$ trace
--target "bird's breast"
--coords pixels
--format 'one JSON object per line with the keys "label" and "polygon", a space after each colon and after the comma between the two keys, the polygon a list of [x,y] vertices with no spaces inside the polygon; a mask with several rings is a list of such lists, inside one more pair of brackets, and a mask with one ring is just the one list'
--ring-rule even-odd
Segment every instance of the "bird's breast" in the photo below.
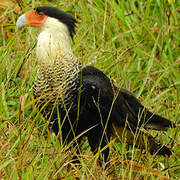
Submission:
{"label": "bird's breast", "polygon": [[[70,65],[69,64],[67,69],[63,63],[57,62],[54,66],[50,67],[46,67],[41,65],[38,69],[35,80],[34,85],[34,96],[43,99],[43,103],[49,101],[52,103],[57,102],[63,109],[63,106],[70,107],[75,107],[77,103],[78,95],[79,90],[80,86],[79,67],[75,67],[74,63],[72,69]],[[80,65],[75,65],[78,66]]]}

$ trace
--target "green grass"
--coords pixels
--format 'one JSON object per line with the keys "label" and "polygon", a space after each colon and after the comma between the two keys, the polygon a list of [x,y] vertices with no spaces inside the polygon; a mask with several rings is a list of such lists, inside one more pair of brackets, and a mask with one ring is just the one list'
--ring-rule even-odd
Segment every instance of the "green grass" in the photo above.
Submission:
{"label": "green grass", "polygon": [[[154,136],[158,135],[159,140],[173,149],[173,155],[169,158],[151,156],[147,151],[140,151],[133,147],[128,149],[125,144],[110,143],[111,150],[110,157],[110,167],[105,171],[98,167],[94,160],[98,157],[93,156],[86,141],[82,147],[82,153],[80,158],[81,166],[75,166],[71,164],[73,152],[68,150],[69,145],[62,145],[52,133],[48,131],[47,123],[38,112],[34,104],[32,93],[32,86],[36,72],[37,67],[34,47],[36,40],[37,30],[30,28],[20,31],[15,30],[16,19],[23,13],[15,8],[19,6],[14,1],[14,6],[4,9],[0,9],[0,19],[5,18],[4,23],[1,23],[0,50],[0,167],[0,179],[73,179],[77,178],[88,179],[160,179],[164,177],[171,178],[180,178],[180,134],[179,128],[171,129],[166,132],[154,132],[150,131]],[[178,124],[180,120],[180,8],[180,2],[175,0],[170,3],[165,0],[150,0],[144,1],[124,0],[118,1],[119,5],[115,0],[109,1],[98,0],[92,1],[79,0],[73,1],[55,1],[49,2],[45,0],[41,1],[27,0],[23,0],[21,5],[24,12],[37,6],[42,5],[50,5],[58,7],[72,14],[78,19],[77,32],[74,39],[73,48],[76,55],[83,63],[92,65],[100,69],[104,72],[118,85],[127,88],[137,95],[145,106],[154,112],[167,118]],[[7,33],[12,33],[7,40],[5,37]]]}

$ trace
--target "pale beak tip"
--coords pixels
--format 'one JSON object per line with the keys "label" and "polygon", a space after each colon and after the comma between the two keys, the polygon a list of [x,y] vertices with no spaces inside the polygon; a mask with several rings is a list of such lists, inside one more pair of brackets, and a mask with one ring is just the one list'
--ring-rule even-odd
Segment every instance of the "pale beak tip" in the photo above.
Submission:
{"label": "pale beak tip", "polygon": [[27,25],[27,21],[24,13],[23,15],[21,15],[18,19],[16,23],[16,27],[19,29],[20,29]]}

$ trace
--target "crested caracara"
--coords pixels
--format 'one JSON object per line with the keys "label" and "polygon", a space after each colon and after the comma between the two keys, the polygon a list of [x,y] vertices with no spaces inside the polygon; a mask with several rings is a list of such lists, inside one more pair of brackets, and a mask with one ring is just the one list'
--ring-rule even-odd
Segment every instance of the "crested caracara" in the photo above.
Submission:
{"label": "crested caracara", "polygon": [[91,66],[84,66],[73,53],[71,45],[75,31],[77,20],[70,15],[59,9],[54,7],[42,6],[29,11],[19,17],[17,21],[17,26],[21,28],[25,25],[40,28],[40,33],[37,40],[36,54],[38,64],[38,68],[34,84],[34,97],[38,99],[38,106],[47,120],[50,120],[50,128],[57,134],[61,131],[63,142],[70,142],[80,135],[77,142],[79,143],[82,136],[86,136],[92,151],[95,153],[100,149],[104,148],[102,151],[102,156],[106,162],[109,152],[108,143],[112,134],[117,136],[121,140],[125,136],[128,144],[134,144],[140,148],[147,148],[151,154],[166,155],[171,155],[171,150],[167,147],[160,144],[150,135],[144,132],[143,129],[167,130],[170,127],[174,126],[172,122],[148,111],[132,93],[111,83],[110,79],[101,71]]}

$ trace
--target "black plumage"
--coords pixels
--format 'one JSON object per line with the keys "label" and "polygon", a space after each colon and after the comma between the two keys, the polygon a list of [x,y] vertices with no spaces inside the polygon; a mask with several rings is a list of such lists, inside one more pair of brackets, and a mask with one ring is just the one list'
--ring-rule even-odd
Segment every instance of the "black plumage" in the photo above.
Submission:
{"label": "black plumage", "polygon": [[[140,133],[137,141],[136,146],[141,148],[145,148],[147,142],[143,142],[142,136],[145,135],[149,142],[148,150],[153,154],[164,155],[171,155],[171,151],[168,147],[160,145],[152,136],[144,133],[140,130],[141,126],[148,128],[160,130],[165,130],[173,125],[170,121],[164,118],[150,112],[146,109],[132,93],[122,88],[117,87],[111,83],[109,78],[101,71],[91,66],[87,66],[78,74],[79,78],[76,80],[75,85],[77,87],[77,91],[72,92],[74,97],[77,97],[74,100],[77,107],[73,109],[69,106],[65,108],[60,105],[54,109],[52,115],[52,108],[49,109],[50,105],[44,108],[44,115],[47,115],[47,112],[51,114],[46,118],[51,119],[53,131],[57,134],[60,132],[58,123],[57,114],[60,114],[62,139],[68,143],[72,141],[76,137],[82,133],[83,135],[87,136],[91,150],[95,153],[97,152],[99,147],[101,149],[107,145],[113,132],[112,125],[116,127],[126,127],[125,129],[131,134],[128,138],[133,138],[134,135]],[[102,153],[104,154],[104,158],[106,161],[109,153],[109,148],[106,148]],[[133,144],[132,139],[131,141],[128,143]]]}
{"label": "black plumage", "polygon": [[[74,56],[66,41],[67,37],[66,29],[57,23],[53,21],[51,25],[55,23],[55,28],[46,25],[44,29],[42,28],[42,33],[38,39],[38,48],[44,47],[44,39],[48,42],[45,47],[48,55],[46,53],[39,55],[39,48],[37,51],[38,60],[40,61],[34,85],[34,97],[38,99],[38,106],[47,120],[50,120],[50,126],[57,135],[61,132],[63,141],[68,143],[77,138],[77,136],[82,134],[75,143],[79,143],[82,136],[87,136],[90,147],[94,153],[103,148],[109,143],[112,134],[116,135],[120,140],[125,129],[126,132],[127,144],[133,144],[135,140],[134,136],[137,136],[135,145],[140,148],[146,148],[144,137],[147,141],[148,150],[152,153],[163,155],[171,155],[171,150],[167,147],[160,144],[150,135],[142,131],[143,127],[145,129],[166,130],[174,125],[171,121],[152,113],[146,109],[134,95],[125,89],[118,87],[111,83],[110,79],[101,71],[91,66],[87,66],[83,67],[82,63]],[[75,23],[77,22],[73,17],[57,8],[46,6],[35,8],[39,15],[44,14],[52,18],[57,19],[67,27],[69,36],[72,38],[75,32]],[[104,160],[107,160],[109,152],[109,147],[106,147],[102,152]],[[59,45],[53,52],[48,50],[52,48],[53,42]],[[43,31],[46,31],[45,37],[43,40],[44,35]],[[44,20],[44,23],[48,23],[49,21]],[[64,41],[58,44],[58,41]],[[63,28],[58,30],[57,27]],[[57,34],[53,32],[57,30]],[[58,31],[62,31],[59,35]],[[54,61],[51,57],[55,57]]]}

